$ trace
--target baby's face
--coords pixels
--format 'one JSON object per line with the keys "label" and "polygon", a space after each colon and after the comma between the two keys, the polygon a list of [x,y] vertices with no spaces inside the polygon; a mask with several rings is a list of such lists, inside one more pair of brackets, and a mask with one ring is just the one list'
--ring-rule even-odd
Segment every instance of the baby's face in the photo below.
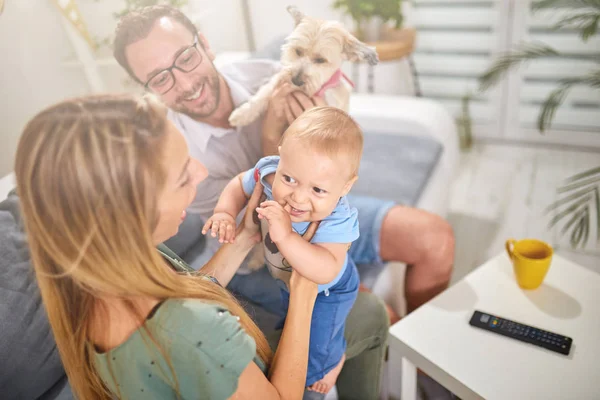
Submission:
{"label": "baby's face", "polygon": [[320,152],[316,151],[305,145],[293,139],[288,139],[280,148],[280,161],[272,187],[274,200],[283,205],[285,210],[289,213],[292,222],[299,222],[320,221],[331,214],[341,197],[349,192],[355,179],[348,180],[349,172],[345,156],[335,160]]}

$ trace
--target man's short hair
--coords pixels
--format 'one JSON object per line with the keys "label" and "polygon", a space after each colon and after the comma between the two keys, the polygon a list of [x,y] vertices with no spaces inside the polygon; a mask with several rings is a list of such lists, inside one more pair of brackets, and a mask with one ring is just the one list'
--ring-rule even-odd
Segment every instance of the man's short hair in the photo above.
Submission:
{"label": "man's short hair", "polygon": [[168,17],[175,21],[179,22],[195,36],[198,30],[192,21],[179,10],[174,7],[166,5],[156,5],[144,7],[140,9],[132,11],[121,17],[116,28],[113,49],[113,54],[118,63],[123,67],[134,80],[142,83],[135,75],[130,66],[125,53],[127,46],[148,36],[156,21],[163,17]]}

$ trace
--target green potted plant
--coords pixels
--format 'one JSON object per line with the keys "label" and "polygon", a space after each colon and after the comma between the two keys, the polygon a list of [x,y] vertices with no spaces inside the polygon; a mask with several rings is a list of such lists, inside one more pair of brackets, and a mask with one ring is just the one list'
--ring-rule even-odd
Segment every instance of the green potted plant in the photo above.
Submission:
{"label": "green potted plant", "polygon": [[388,23],[394,23],[395,28],[398,29],[402,26],[403,18],[401,7],[402,0],[336,0],[332,5],[333,9],[341,10],[344,14],[348,15],[355,21],[357,37],[361,40],[369,42],[373,42],[378,40],[383,26]]}
{"label": "green potted plant", "polygon": [[[570,177],[558,191],[560,198],[548,207],[547,212],[555,214],[549,222],[550,227],[566,219],[561,231],[562,235],[570,231],[570,243],[573,248],[585,246],[589,239],[590,230],[596,225],[597,238],[600,243],[600,166]],[[600,20],[600,0],[542,0],[532,3],[533,11],[550,8],[559,8],[569,12],[555,25],[554,29],[578,29],[581,38],[584,42],[597,33]],[[480,76],[480,90],[486,90],[495,85],[511,69],[524,63],[545,57],[562,57],[560,53],[547,45],[526,43],[500,57]],[[598,65],[585,75],[564,79],[559,82],[557,88],[552,91],[541,106],[537,124],[539,130],[542,134],[551,126],[555,113],[572,87],[579,85],[586,85],[596,90],[600,90],[600,60],[597,59]]]}

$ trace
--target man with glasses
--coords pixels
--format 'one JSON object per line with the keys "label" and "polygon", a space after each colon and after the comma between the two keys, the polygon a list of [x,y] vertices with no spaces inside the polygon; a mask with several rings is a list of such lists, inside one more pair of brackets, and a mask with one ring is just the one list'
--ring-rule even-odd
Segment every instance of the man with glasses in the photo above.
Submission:
{"label": "man with glasses", "polygon": [[[218,70],[213,64],[214,56],[205,38],[181,12],[168,6],[152,6],[125,15],[117,27],[114,46],[114,56],[133,78],[160,97],[170,109],[169,117],[183,133],[189,145],[191,154],[207,166],[209,177],[198,186],[198,194],[190,210],[207,218],[211,215],[221,192],[230,179],[253,166],[263,155],[261,136],[263,131],[276,142],[290,121],[306,109],[323,104],[320,98],[311,98],[284,85],[274,92],[266,115],[246,127],[232,128],[228,122],[228,117],[234,109],[249,99],[279,68],[278,63],[265,60],[248,60],[224,66]],[[350,254],[358,265],[383,261],[400,261],[408,264],[405,293],[410,311],[432,298],[447,286],[451,273],[454,254],[454,240],[451,228],[443,219],[423,211],[376,199],[353,196],[351,204],[358,208],[361,236],[352,246]],[[230,288],[273,311],[277,311],[278,289],[270,294],[263,270],[242,276],[238,274],[231,282]],[[219,244],[213,239],[210,246],[213,251]]]}

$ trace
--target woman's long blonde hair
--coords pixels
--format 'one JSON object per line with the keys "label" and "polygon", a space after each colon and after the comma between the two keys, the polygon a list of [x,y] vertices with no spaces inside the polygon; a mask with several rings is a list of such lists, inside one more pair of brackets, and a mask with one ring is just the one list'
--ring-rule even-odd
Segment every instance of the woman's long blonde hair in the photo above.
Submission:
{"label": "woman's long blonde hair", "polygon": [[[157,200],[166,178],[161,152],[166,134],[166,109],[150,96],[139,99],[128,95],[104,95],[64,101],[41,112],[28,123],[18,145],[15,171],[31,256],[40,290],[59,351],[71,385],[79,399],[111,398],[94,368],[94,346],[89,342],[90,317],[100,296],[114,296],[129,300],[138,296],[161,299],[176,298],[194,298],[220,304],[239,317],[242,325],[256,342],[258,355],[266,362],[270,361],[271,353],[265,337],[228,291],[202,277],[175,274],[167,269],[152,240],[152,234],[158,220]],[[140,317],[132,311],[132,318]]]}

